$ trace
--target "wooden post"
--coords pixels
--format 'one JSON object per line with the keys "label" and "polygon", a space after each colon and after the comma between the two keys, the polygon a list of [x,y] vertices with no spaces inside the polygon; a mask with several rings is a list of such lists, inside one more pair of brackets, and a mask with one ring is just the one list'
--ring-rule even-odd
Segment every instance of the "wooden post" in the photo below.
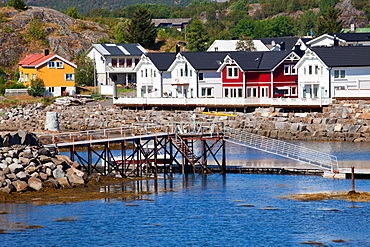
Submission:
{"label": "wooden post", "polygon": [[223,138],[222,141],[222,167],[221,172],[222,174],[226,174],[226,142]]}
{"label": "wooden post", "polygon": [[88,147],[88,174],[91,175],[92,171],[91,167],[92,165],[92,152],[91,143]]}
{"label": "wooden post", "polygon": [[351,172],[352,186],[352,191],[355,192],[355,177],[354,170],[354,166],[351,167]]}

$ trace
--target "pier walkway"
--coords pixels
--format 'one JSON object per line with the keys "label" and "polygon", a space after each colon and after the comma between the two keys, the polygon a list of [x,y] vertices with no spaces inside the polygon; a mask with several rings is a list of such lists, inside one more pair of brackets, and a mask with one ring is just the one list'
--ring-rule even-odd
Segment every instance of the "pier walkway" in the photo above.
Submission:
{"label": "pier walkway", "polygon": [[[338,162],[335,156],[290,143],[250,133],[242,130],[225,127],[222,122],[195,122],[187,123],[183,122],[166,125],[147,123],[137,123],[127,127],[64,133],[56,133],[39,136],[41,143],[46,147],[52,147],[70,149],[70,160],[77,158],[87,169],[89,173],[94,171],[102,173],[118,172],[123,176],[140,176],[144,174],[156,174],[160,172],[171,172],[175,170],[180,170],[184,173],[189,172],[200,172],[205,173],[212,172],[207,163],[207,158],[213,158],[222,172],[227,172],[225,146],[227,142],[270,153],[315,166],[318,170],[334,172],[338,170]],[[120,157],[115,157],[111,151],[112,144],[119,144],[121,151]],[[85,147],[84,151],[88,151],[88,157],[84,158],[77,150]],[[200,156],[199,150],[195,150],[194,145],[195,141],[200,141]],[[104,164],[103,171],[98,167]]]}

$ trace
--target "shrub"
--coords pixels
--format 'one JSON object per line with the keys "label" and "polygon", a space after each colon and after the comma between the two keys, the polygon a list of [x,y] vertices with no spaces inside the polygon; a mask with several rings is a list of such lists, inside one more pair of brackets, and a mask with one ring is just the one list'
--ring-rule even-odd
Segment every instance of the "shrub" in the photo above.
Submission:
{"label": "shrub", "polygon": [[28,94],[34,97],[43,96],[43,95],[45,91],[45,87],[44,82],[41,78],[38,78],[31,80],[31,86],[28,90]]}

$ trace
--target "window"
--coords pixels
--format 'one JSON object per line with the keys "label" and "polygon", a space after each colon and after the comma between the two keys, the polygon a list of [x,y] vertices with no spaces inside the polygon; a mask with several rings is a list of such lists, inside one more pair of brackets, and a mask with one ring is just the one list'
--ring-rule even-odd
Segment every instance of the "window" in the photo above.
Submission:
{"label": "window", "polygon": [[146,68],[145,71],[145,77],[148,77],[148,72]]}
{"label": "window", "polygon": [[257,89],[259,88],[255,87],[249,87],[251,88],[247,88],[247,91],[248,97],[254,97],[252,98],[258,97],[258,93]]}
{"label": "window", "polygon": [[117,59],[112,59],[112,67],[117,67]]}
{"label": "window", "polygon": [[65,74],[65,81],[74,81],[74,74],[72,73],[68,73],[70,74]]}
{"label": "window", "polygon": [[290,65],[284,65],[284,75],[290,75],[291,74],[290,69]]}
{"label": "window", "polygon": [[291,95],[293,96],[297,96],[297,87],[291,87]]}
{"label": "window", "polygon": [[48,64],[48,68],[56,68],[56,65],[54,61],[49,61]]}
{"label": "window", "polygon": [[180,76],[183,77],[184,76],[183,69],[180,69]]}
{"label": "window", "polygon": [[156,70],[153,71],[153,76],[156,77]]}
{"label": "window", "polygon": [[297,75],[297,71],[296,70],[294,67],[294,65],[284,65],[284,75]]}
{"label": "window", "polygon": [[48,90],[50,93],[54,93],[54,87],[49,87]]}
{"label": "window", "polygon": [[132,67],[132,59],[128,58],[130,59],[127,59],[127,67]]}
{"label": "window", "polygon": [[32,74],[32,80],[36,79],[37,75],[36,74]]}
{"label": "window", "polygon": [[242,96],[242,88],[225,88],[224,91],[224,97],[233,98],[243,97]]}
{"label": "window", "polygon": [[200,80],[204,80],[204,74],[203,73],[199,73],[198,76],[199,81]]}
{"label": "window", "polygon": [[260,97],[263,98],[268,98],[268,87],[261,87],[260,90]]}
{"label": "window", "polygon": [[312,66],[310,66],[312,65],[308,66],[308,74],[311,75],[312,73]]}
{"label": "window", "polygon": [[306,69],[306,67],[304,67],[304,75],[306,75],[307,74]]}
{"label": "window", "polygon": [[125,60],[123,59],[119,59],[119,67],[124,67],[125,65]]}
{"label": "window", "polygon": [[60,61],[56,61],[55,64],[56,62],[56,68],[63,68],[64,67],[64,63]]}
{"label": "window", "polygon": [[29,74],[25,74],[24,76],[24,80],[27,81],[29,81]]}
{"label": "window", "polygon": [[211,88],[201,88],[201,96],[204,97],[213,97],[213,92],[214,88],[210,87]]}
{"label": "window", "polygon": [[235,66],[231,66],[227,67],[227,78],[238,78],[238,68]]}
{"label": "window", "polygon": [[141,77],[145,77],[143,75],[143,70],[141,70]]}
{"label": "window", "polygon": [[334,78],[345,78],[345,70],[334,70]]}
{"label": "window", "polygon": [[315,69],[315,75],[318,75],[318,72],[319,68],[316,64]]}
{"label": "window", "polygon": [[137,59],[133,60],[135,61],[135,65],[137,65],[139,63],[139,59]]}

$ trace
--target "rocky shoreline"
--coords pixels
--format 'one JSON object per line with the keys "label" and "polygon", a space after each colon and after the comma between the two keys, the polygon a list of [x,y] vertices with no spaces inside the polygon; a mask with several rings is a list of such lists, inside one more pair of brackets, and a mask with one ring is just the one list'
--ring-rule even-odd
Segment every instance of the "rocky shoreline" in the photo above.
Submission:
{"label": "rocky shoreline", "polygon": [[57,189],[61,188],[80,187],[84,187],[89,178],[82,168],[77,162],[73,162],[66,156],[58,155],[55,149],[47,149],[38,144],[37,136],[20,130],[14,134],[8,134],[0,138],[2,140],[1,145],[6,147],[0,147],[0,192],[10,193],[14,192],[37,191],[43,188],[53,188]]}
{"label": "rocky shoreline", "polygon": [[[234,113],[238,117],[230,117],[201,114],[202,109],[196,109],[197,121],[202,122],[223,121],[227,127],[240,128],[253,133],[283,140],[306,140],[349,141],[353,142],[370,141],[370,102],[364,100],[344,101],[336,101],[328,107],[323,107],[322,112],[285,113],[282,108],[257,108],[253,113]],[[74,106],[52,105],[44,107],[41,103],[8,109],[0,109],[0,124],[2,132],[10,131],[17,132],[20,128],[36,134],[45,133],[45,124],[46,112],[58,112],[60,131],[79,131],[127,126],[137,122],[154,122],[164,124],[170,124],[174,122],[192,122],[193,111],[135,110],[122,109],[115,106],[103,106],[97,102],[89,104]]]}

